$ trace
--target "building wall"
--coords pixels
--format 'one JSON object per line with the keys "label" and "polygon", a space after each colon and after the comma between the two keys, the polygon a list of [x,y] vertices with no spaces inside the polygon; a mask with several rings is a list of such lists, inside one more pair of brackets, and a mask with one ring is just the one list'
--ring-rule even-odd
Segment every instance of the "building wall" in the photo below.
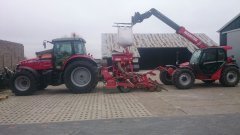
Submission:
{"label": "building wall", "polygon": [[180,64],[189,61],[191,57],[192,53],[186,48],[138,48],[139,52],[141,56],[139,60],[139,65],[141,70],[149,70],[154,69],[159,66],[170,65],[176,65],[178,60],[179,65]]}
{"label": "building wall", "polygon": [[227,34],[232,31],[237,30],[235,29],[240,29],[240,16],[238,16],[238,17],[234,19],[231,23],[228,24],[219,31],[220,33],[220,44],[221,46],[228,45],[228,37],[227,39],[228,35]]}
{"label": "building wall", "polygon": [[240,30],[237,31],[234,31],[227,33],[227,44],[233,47],[233,49],[228,52],[228,55],[234,55],[237,62],[240,67]]}
{"label": "building wall", "polygon": [[8,67],[12,69],[15,68],[16,64],[18,64],[18,62],[24,59],[24,48],[22,44],[12,42],[1,40],[0,41],[0,70],[4,68],[2,67]]}

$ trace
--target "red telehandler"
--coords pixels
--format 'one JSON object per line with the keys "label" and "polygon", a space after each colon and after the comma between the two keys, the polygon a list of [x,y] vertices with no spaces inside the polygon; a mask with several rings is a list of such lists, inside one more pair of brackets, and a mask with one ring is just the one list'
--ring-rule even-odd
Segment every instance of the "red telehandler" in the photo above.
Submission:
{"label": "red telehandler", "polygon": [[204,82],[209,84],[215,82],[217,79],[224,86],[228,87],[232,87],[236,86],[239,82],[240,75],[239,72],[239,68],[232,56],[231,58],[227,56],[227,51],[233,48],[229,46],[212,46],[210,47],[193,34],[188,31],[183,27],[180,26],[171,20],[156,9],[153,8],[148,11],[142,14],[136,12],[132,19],[132,25],[135,25],[136,23],[140,23],[145,19],[149,18],[153,15],[175,30],[179,34],[185,38],[190,41],[199,48],[199,49],[194,52],[189,62],[183,63],[177,66],[171,65],[159,68],[161,69],[160,79],[164,84],[169,85],[174,84],[177,88],[182,89],[188,89],[192,87],[196,79],[202,80]]}

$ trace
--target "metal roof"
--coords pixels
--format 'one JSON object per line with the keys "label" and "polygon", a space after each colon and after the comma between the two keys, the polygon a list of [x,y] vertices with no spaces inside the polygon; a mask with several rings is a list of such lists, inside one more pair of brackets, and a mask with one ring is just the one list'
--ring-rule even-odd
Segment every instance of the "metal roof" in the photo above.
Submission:
{"label": "metal roof", "polygon": [[[138,48],[177,48],[182,47],[187,48],[190,52],[194,52],[198,48],[193,44],[189,41],[180,35],[175,33],[170,33],[166,34],[134,34],[134,42],[133,46],[130,47],[130,51],[134,54],[134,57],[140,57],[139,53],[137,49]],[[124,49],[121,47],[117,45],[117,34],[109,33],[106,33],[102,34],[102,57],[111,57],[112,51],[117,51],[122,52]],[[211,46],[217,46],[217,43],[215,42],[211,39],[205,34],[195,34],[196,36],[208,45]]]}
{"label": "metal roof", "polygon": [[234,19],[238,19],[236,18],[240,17],[240,13],[232,19],[227,23],[220,29],[216,32],[220,32],[230,24],[234,21],[236,20]]}

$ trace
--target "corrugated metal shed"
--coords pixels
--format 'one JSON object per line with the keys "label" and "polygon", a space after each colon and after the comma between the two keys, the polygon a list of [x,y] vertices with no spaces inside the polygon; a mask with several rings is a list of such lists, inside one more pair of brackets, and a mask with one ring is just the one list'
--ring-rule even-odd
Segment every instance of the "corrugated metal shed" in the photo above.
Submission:
{"label": "corrugated metal shed", "polygon": [[[188,48],[189,51],[192,52],[198,48],[189,41],[180,35],[178,34],[172,33],[168,33],[170,34],[134,34],[134,44],[130,49],[130,51],[134,53],[134,57],[140,57],[137,48],[177,48],[181,47]],[[116,51],[122,52],[123,50],[123,48],[117,45],[117,34],[109,33],[106,33],[102,34],[102,57],[105,58],[111,57],[111,52],[115,50]],[[205,34],[194,34],[204,42],[210,46],[217,45],[217,43],[212,40]]]}
{"label": "corrugated metal shed", "polygon": [[0,40],[0,70],[4,68],[2,67],[8,67],[13,69],[16,65],[20,61],[24,59],[24,46],[21,44],[8,41],[2,40]]}

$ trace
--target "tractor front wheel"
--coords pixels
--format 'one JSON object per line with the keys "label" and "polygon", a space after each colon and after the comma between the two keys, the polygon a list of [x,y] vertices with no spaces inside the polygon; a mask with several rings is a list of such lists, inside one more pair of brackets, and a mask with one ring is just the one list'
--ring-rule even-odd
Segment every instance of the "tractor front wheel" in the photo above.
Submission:
{"label": "tractor front wheel", "polygon": [[168,85],[172,85],[172,77],[168,72],[167,70],[162,70],[160,73],[160,79],[163,84]]}
{"label": "tractor front wheel", "polygon": [[228,67],[224,69],[221,76],[220,80],[219,80],[222,85],[226,87],[234,87],[239,83],[240,75],[238,68],[234,67]]}
{"label": "tractor front wheel", "polygon": [[33,74],[27,71],[22,71],[18,72],[14,75],[12,79],[11,78],[10,88],[15,95],[19,96],[23,96],[32,94],[36,89],[36,80]]}
{"label": "tractor front wheel", "polygon": [[98,73],[97,66],[96,66],[89,62],[85,61],[76,61],[72,63],[66,68],[64,75],[64,81],[66,86],[74,93],[87,93],[92,91],[96,86],[98,79]]}
{"label": "tractor front wheel", "polygon": [[193,85],[195,81],[195,77],[192,71],[188,69],[178,69],[174,72],[173,76],[173,80],[172,80],[174,85],[179,89],[190,89]]}

